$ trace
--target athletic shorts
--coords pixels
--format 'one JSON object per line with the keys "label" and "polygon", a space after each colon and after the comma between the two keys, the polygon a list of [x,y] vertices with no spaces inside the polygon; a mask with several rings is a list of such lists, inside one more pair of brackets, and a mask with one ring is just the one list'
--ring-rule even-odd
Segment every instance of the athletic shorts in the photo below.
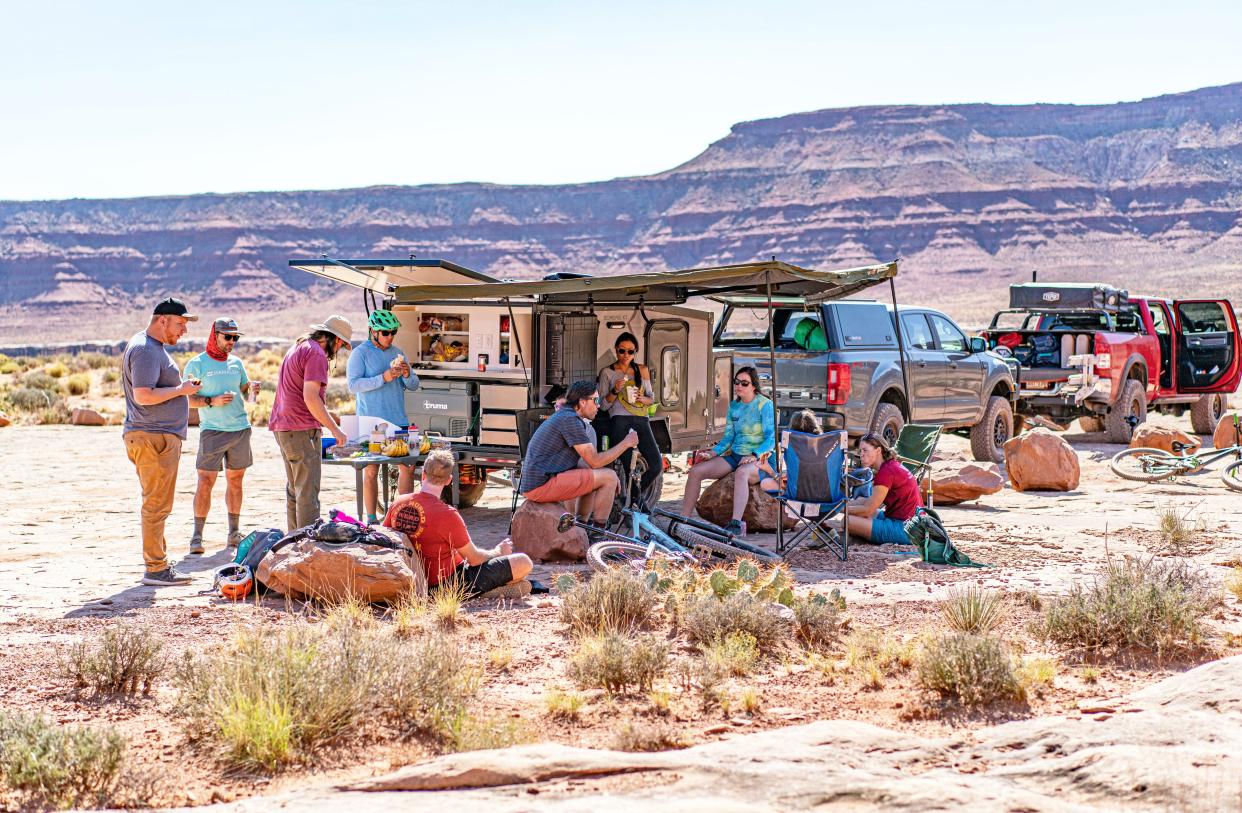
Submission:
{"label": "athletic shorts", "polygon": [[542,485],[521,495],[527,500],[538,503],[553,503],[562,502],[589,494],[594,490],[594,477],[593,470],[589,468],[575,468],[555,475]]}
{"label": "athletic shorts", "polygon": [[459,565],[455,572],[429,588],[434,591],[458,579],[465,587],[466,597],[471,598],[508,584],[513,581],[513,572],[508,556],[500,556],[486,561],[477,566]]}
{"label": "athletic shorts", "polygon": [[729,453],[720,456],[720,458],[728,462],[732,470],[736,470],[740,464],[742,456],[730,451]]}
{"label": "athletic shorts", "polygon": [[222,466],[230,470],[241,470],[252,466],[251,435],[251,427],[243,430],[229,432],[214,430],[201,430],[199,440],[199,449],[195,466],[198,470],[218,472],[222,470]]}
{"label": "athletic shorts", "polygon": [[910,541],[904,529],[904,521],[887,518],[884,513],[884,509],[879,509],[872,519],[871,530],[871,542],[878,544],[898,544],[909,545]]}

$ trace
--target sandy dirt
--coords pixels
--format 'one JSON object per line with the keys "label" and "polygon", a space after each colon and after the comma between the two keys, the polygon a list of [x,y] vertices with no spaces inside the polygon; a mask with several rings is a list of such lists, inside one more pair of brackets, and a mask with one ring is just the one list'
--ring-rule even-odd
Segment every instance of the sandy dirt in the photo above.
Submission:
{"label": "sandy dirt", "polygon": [[[206,593],[211,569],[225,562],[223,484],[218,486],[206,536],[208,556],[188,557],[197,430],[193,429],[183,451],[176,504],[168,525],[171,559],[197,578],[189,587],[155,589],[138,585],[143,569],[138,536],[138,485],[122,445],[120,427],[18,426],[0,429],[0,472],[4,474],[3,520],[0,524],[0,708],[38,709],[61,722],[109,721],[128,735],[141,760],[170,772],[160,799],[166,803],[200,803],[377,773],[427,756],[423,746],[395,741],[363,749],[344,744],[314,763],[270,778],[231,772],[188,742],[169,710],[175,692],[163,684],[152,697],[107,704],[74,696],[55,666],[61,646],[124,618],[137,620],[164,634],[173,653],[224,642],[239,623],[285,623],[291,616],[284,603],[230,605]],[[846,563],[825,552],[796,553],[790,561],[802,589],[841,589],[854,627],[875,627],[904,637],[938,628],[936,602],[954,586],[969,583],[1047,596],[1101,572],[1109,555],[1162,554],[1156,509],[1178,505],[1198,531],[1180,553],[1222,581],[1242,559],[1242,500],[1211,471],[1171,483],[1149,485],[1120,481],[1108,470],[1107,461],[1119,448],[1074,430],[1064,435],[1078,453],[1084,477],[1078,490],[1066,494],[1002,492],[972,504],[940,510],[956,542],[974,559],[994,566],[980,570],[931,567],[892,547],[857,546]],[[755,715],[702,710],[692,697],[674,694],[668,719],[693,742],[821,718],[860,719],[927,733],[1036,715],[1067,714],[1189,667],[1190,663],[1104,667],[1097,682],[1088,683],[1074,664],[1062,661],[1054,686],[1021,705],[965,714],[931,714],[902,680],[868,692],[846,677],[825,675],[798,660],[771,665],[746,683],[762,692],[763,708]],[[497,649],[512,651],[509,665],[492,671],[483,693],[486,704],[512,708],[535,737],[577,744],[607,744],[620,721],[652,717],[647,699],[608,700],[595,694],[577,722],[554,721],[543,713],[541,698],[549,687],[570,688],[563,665],[572,645],[557,620],[558,599],[552,595],[503,606],[476,601],[459,639],[481,659]],[[255,465],[247,474],[243,529],[281,526],[284,515],[284,471],[270,431],[255,429]],[[489,547],[506,534],[510,491],[490,485],[480,505],[463,512],[476,542]],[[326,468],[321,506],[354,512],[353,470]],[[1219,632],[1215,656],[1241,652],[1242,610],[1231,598],[1213,621]],[[1018,599],[1001,632],[1034,653],[1041,650],[1025,629],[1037,613]],[[685,473],[675,470],[666,477],[664,500],[671,505],[680,498]],[[967,460],[967,442],[950,436],[940,444],[943,456]],[[548,581],[571,566],[540,566],[534,575]],[[1189,421],[1160,418],[1186,429]]]}

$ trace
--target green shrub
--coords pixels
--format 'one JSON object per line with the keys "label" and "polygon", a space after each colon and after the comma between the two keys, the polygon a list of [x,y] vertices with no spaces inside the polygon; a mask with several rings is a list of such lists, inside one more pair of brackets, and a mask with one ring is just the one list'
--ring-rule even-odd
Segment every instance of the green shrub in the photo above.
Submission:
{"label": "green shrub", "polygon": [[918,680],[922,687],[946,697],[952,697],[967,705],[981,705],[1004,699],[1022,699],[1024,693],[1012,659],[999,639],[984,635],[955,634],[934,639],[923,651],[917,661]]}
{"label": "green shrub", "polygon": [[790,625],[781,615],[780,611],[770,603],[755,598],[749,593],[735,592],[720,600],[711,595],[690,597],[681,608],[678,620],[678,628],[692,644],[705,644],[737,632],[744,632],[753,637],[761,653],[773,654],[783,649],[790,637]]}
{"label": "green shrub", "polygon": [[627,636],[612,632],[582,639],[569,664],[570,675],[580,688],[601,688],[611,694],[625,694],[632,690],[649,691],[654,681],[666,672],[668,657],[668,644],[652,635]]}
{"label": "green shrub", "polygon": [[591,635],[604,632],[628,632],[646,627],[656,610],[657,596],[639,575],[624,569],[614,569],[596,575],[588,582],[576,585],[563,594],[560,611],[560,618],[574,635]]}
{"label": "green shrub", "polygon": [[912,641],[902,641],[881,631],[873,629],[857,629],[847,637],[845,665],[853,677],[864,687],[870,689],[881,689],[885,684],[886,678],[910,668],[915,661],[915,647]]}
{"label": "green shrub", "polygon": [[60,726],[37,715],[0,713],[0,775],[5,786],[20,793],[36,808],[98,807],[108,806],[121,783],[126,744],[122,736],[111,728]]}
{"label": "green shrub", "polygon": [[241,630],[228,645],[196,657],[188,653],[175,672],[180,691],[178,712],[185,717],[192,736],[208,739],[222,748],[228,760],[240,766],[269,769],[307,758],[314,749],[350,733],[372,733],[382,721],[403,734],[421,734],[452,748],[467,727],[468,705],[477,692],[482,671],[455,642],[435,636],[406,643],[377,625],[326,624]]}
{"label": "green shrub", "polygon": [[64,377],[70,373],[69,367],[64,362],[56,361],[46,366],[44,370],[47,375],[55,379],[59,379]]}
{"label": "green shrub", "polygon": [[114,383],[120,381],[120,374],[119,370],[113,369],[106,369],[102,374],[101,380],[105,383]]}
{"label": "green shrub", "polygon": [[19,363],[15,361],[6,359],[7,360],[0,361],[0,374],[13,374],[18,372],[22,369]]}
{"label": "green shrub", "polygon": [[72,413],[68,406],[61,400],[58,399],[52,406],[46,407],[37,411],[35,416],[38,423],[44,425],[65,424],[71,421]]}
{"label": "green shrub", "polygon": [[85,395],[91,390],[91,380],[89,374],[85,373],[76,373],[69,376],[65,382],[65,389],[68,394],[73,395]]}
{"label": "green shrub", "polygon": [[69,647],[60,660],[62,672],[79,688],[92,688],[101,693],[149,693],[154,682],[163,671],[165,664],[162,654],[163,642],[159,637],[135,624],[119,624],[104,631],[97,645],[80,640]]}
{"label": "green shrub", "polygon": [[29,387],[20,387],[8,393],[6,397],[9,404],[16,410],[33,413],[50,407],[59,401],[59,397],[48,391],[42,389]]}
{"label": "green shrub", "polygon": [[831,648],[838,639],[838,608],[836,604],[813,596],[811,599],[797,599],[793,604],[795,635],[798,641],[809,651],[823,652]]}
{"label": "green shrub", "polygon": [[1105,574],[1087,586],[1076,584],[1066,597],[1050,600],[1044,620],[1036,625],[1036,632],[1055,643],[1090,653],[1130,650],[1147,651],[1160,656],[1168,652],[1201,647],[1211,635],[1203,620],[1223,602],[1204,574],[1180,560],[1161,561],[1154,558],[1125,557],[1122,561],[1111,561]]}
{"label": "green shrub", "polygon": [[737,676],[749,675],[754,669],[760,657],[760,653],[754,636],[745,631],[735,631],[723,637],[701,645],[700,648],[709,668],[716,668],[730,675]]}
{"label": "green shrub", "polygon": [[942,618],[949,627],[958,632],[973,634],[982,634],[990,632],[1004,622],[1009,608],[1003,595],[997,592],[971,586],[964,589],[955,589],[951,591],[949,597],[940,603]]}
{"label": "green shrub", "polygon": [[586,696],[577,692],[570,692],[554,689],[545,694],[544,703],[547,714],[552,717],[571,720],[577,719],[586,701]]}
{"label": "green shrub", "polygon": [[90,369],[100,369],[119,365],[120,357],[116,356],[111,356],[96,352],[89,352],[78,355],[76,360]]}

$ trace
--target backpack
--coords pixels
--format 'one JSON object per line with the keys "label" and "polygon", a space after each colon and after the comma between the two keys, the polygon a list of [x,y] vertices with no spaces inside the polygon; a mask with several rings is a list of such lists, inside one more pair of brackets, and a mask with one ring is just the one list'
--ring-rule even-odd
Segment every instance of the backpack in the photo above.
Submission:
{"label": "backpack", "polygon": [[914,516],[905,522],[904,529],[911,544],[917,548],[923,561],[928,563],[964,567],[988,567],[986,564],[974,562],[954,546],[949,537],[937,512],[933,509],[920,507]]}

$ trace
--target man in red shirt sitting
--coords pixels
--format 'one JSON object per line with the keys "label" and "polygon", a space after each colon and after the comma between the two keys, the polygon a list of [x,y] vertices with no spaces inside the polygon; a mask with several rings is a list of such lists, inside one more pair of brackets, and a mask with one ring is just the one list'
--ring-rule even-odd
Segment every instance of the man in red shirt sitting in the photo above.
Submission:
{"label": "man in red shirt sitting", "polygon": [[525,553],[512,554],[512,542],[506,538],[494,549],[478,549],[472,542],[465,524],[458,510],[441,499],[442,490],[451,483],[455,462],[449,451],[437,450],[429,454],[423,464],[421,490],[398,497],[387,512],[382,524],[407,535],[421,555],[430,590],[457,579],[464,586],[467,599],[510,584],[518,585],[514,593],[529,594],[531,585],[526,579],[532,568],[532,562]]}

